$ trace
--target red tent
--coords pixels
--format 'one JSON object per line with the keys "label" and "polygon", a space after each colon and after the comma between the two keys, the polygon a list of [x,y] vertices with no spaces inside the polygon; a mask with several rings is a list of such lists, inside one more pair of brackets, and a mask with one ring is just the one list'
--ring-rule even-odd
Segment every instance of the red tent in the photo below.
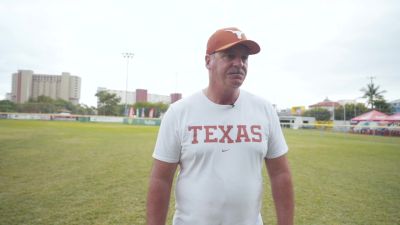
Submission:
{"label": "red tent", "polygon": [[387,116],[386,120],[389,121],[400,121],[400,113],[397,113],[390,116]]}
{"label": "red tent", "polygon": [[381,112],[374,110],[371,111],[358,116],[351,119],[351,121],[387,121],[388,115],[385,114]]}

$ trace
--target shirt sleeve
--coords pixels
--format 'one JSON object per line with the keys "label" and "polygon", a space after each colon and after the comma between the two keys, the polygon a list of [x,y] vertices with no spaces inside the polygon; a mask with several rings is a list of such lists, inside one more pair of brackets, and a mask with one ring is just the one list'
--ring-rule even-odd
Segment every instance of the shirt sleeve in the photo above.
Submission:
{"label": "shirt sleeve", "polygon": [[181,149],[181,142],[178,133],[178,123],[177,116],[172,106],[167,110],[167,111],[162,119],[154,151],[152,156],[156,159],[166,162],[171,163],[175,163],[179,162]]}
{"label": "shirt sleeve", "polygon": [[285,140],[280,124],[279,118],[275,110],[273,110],[272,106],[268,106],[268,112],[270,120],[268,148],[267,153],[265,158],[266,158],[270,159],[279,157],[287,153],[288,151],[288,147]]}

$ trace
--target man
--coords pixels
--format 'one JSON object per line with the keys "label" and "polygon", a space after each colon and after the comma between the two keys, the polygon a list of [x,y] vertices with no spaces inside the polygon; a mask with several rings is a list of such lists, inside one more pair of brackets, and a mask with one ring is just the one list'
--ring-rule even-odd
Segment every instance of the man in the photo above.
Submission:
{"label": "man", "polygon": [[284,139],[276,112],[266,101],[239,88],[247,76],[248,56],[259,53],[261,47],[255,42],[247,39],[242,31],[236,28],[224,28],[215,32],[208,40],[205,61],[205,65],[209,72],[209,84],[207,88],[170,106],[162,121],[153,155],[154,161],[150,179],[147,207],[147,225],[165,225],[173,180],[178,165],[180,169],[176,184],[176,209],[173,221],[173,225],[262,225],[261,211],[262,191],[262,168],[265,161],[270,181],[279,225],[293,225],[294,205],[291,175],[286,157],[288,148]]}

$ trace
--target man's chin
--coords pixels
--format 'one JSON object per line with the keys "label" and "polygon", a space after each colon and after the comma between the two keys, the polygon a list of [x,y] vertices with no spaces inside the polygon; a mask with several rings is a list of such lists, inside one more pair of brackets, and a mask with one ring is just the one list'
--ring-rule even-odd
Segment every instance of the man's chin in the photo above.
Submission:
{"label": "man's chin", "polygon": [[243,84],[243,80],[233,80],[231,83],[232,86],[236,88],[238,88]]}

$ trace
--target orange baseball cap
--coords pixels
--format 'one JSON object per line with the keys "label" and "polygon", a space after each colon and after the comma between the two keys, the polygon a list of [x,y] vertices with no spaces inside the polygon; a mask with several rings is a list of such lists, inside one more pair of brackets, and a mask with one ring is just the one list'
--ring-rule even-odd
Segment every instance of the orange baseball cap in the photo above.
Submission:
{"label": "orange baseball cap", "polygon": [[228,27],[230,28],[225,28],[217,30],[209,39],[207,45],[207,49],[206,53],[208,54],[212,54],[219,51],[222,51],[239,44],[248,47],[250,55],[259,53],[260,51],[260,47],[255,41],[249,40],[248,40],[243,32],[237,28],[233,27]]}

